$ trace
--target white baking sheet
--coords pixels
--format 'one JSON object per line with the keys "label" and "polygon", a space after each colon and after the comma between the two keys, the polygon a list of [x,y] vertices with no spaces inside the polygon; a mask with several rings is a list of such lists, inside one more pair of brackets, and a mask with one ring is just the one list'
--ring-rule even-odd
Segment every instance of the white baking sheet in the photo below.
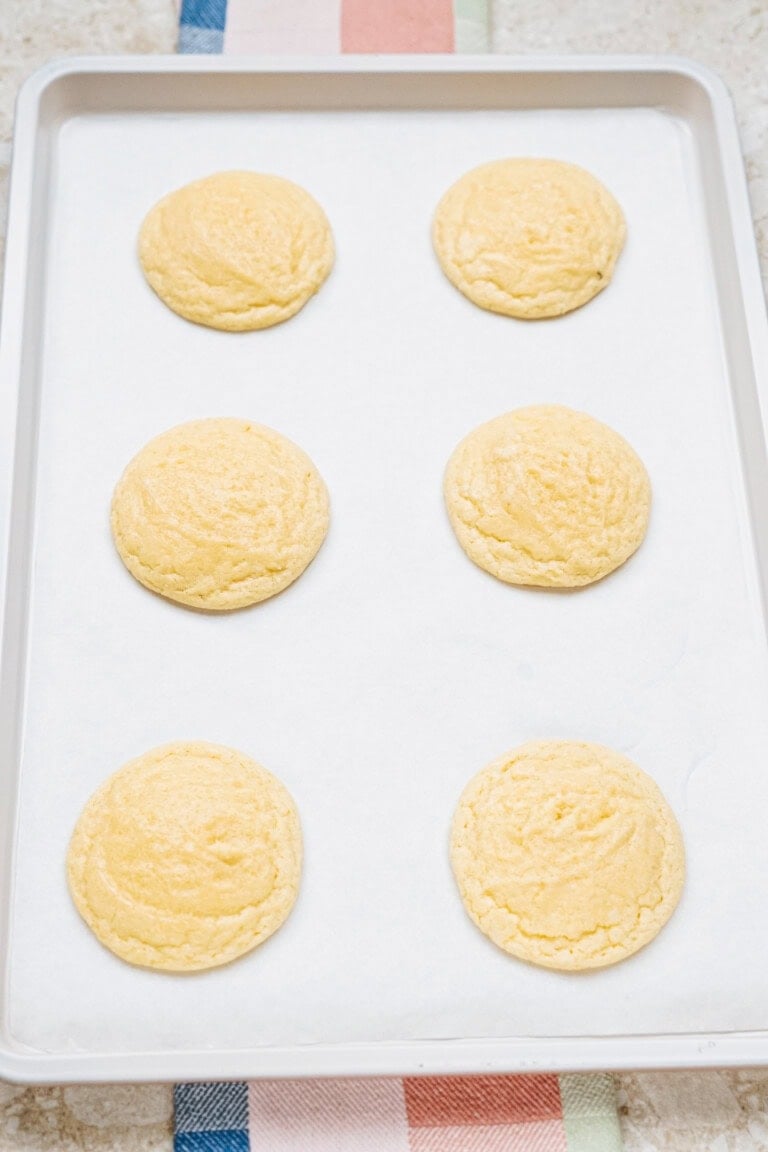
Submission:
{"label": "white baking sheet", "polygon": [[[446,1037],[531,1037],[720,1031],[768,1027],[764,956],[768,846],[762,818],[768,799],[765,642],[693,142],[684,123],[659,112],[632,109],[549,112],[376,112],[79,116],[60,128],[48,207],[52,232],[46,278],[32,605],[10,961],[9,1020],[16,1043],[51,1053],[161,1051]],[[658,781],[682,820],[690,874],[681,907],[653,946],[615,968],[588,975],[562,975],[526,966],[498,951],[467,921],[449,873],[446,830],[464,782],[491,758],[526,739],[543,737],[597,740],[627,752]],[[199,737],[239,747],[278,774],[298,801],[307,843],[302,893],[289,922],[267,945],[225,969],[185,978],[127,967],[97,944],[68,901],[63,863],[70,830],[91,790],[124,761],[159,742]],[[113,551],[107,526],[110,492],[124,464],[147,439],[180,421],[219,414],[249,417],[278,428],[310,452],[332,492],[332,528],[319,557],[298,583],[274,601],[228,616],[199,615],[153,597],[129,578]],[[457,546],[442,509],[440,473],[455,443],[478,423],[519,405],[551,401],[586,410],[626,435],[648,466],[655,494],[650,534],[637,556],[603,583],[572,595],[507,588],[474,568]],[[438,197],[466,168],[513,153],[553,156],[581,163],[611,187],[627,214],[629,237],[612,286],[583,310],[552,322],[521,324],[474,309],[443,279],[431,252],[428,221]],[[173,316],[145,286],[134,253],[143,213],[166,191],[198,176],[233,166],[278,172],[308,187],[330,216],[338,247],[338,263],[327,285],[297,318],[269,331],[233,336],[195,327]]]}

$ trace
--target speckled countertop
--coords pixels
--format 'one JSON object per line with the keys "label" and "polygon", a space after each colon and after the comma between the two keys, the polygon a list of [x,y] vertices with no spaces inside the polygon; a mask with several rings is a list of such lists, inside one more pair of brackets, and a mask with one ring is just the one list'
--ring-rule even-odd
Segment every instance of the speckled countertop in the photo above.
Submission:
{"label": "speckled countertop", "polygon": [[[768,287],[768,0],[528,0],[493,0],[493,47],[501,52],[659,52],[691,56],[721,73],[733,93],[739,119],[764,280]],[[730,1072],[624,1074],[615,1078],[626,1152],[768,1152],[768,1071],[741,1070]],[[67,53],[161,52],[174,50],[176,17],[174,0],[0,0],[0,211],[4,214],[13,101],[19,82],[45,60]],[[168,1086],[121,1086],[25,1088],[0,1083],[0,1152],[107,1152],[168,1152],[172,1147],[172,1099]]]}

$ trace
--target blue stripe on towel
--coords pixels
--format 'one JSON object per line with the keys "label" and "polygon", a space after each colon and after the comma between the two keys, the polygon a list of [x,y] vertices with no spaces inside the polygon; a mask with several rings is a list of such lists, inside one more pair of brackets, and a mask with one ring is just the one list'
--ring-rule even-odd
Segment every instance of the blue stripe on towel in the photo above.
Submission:
{"label": "blue stripe on towel", "polygon": [[183,0],[180,18],[178,52],[188,54],[214,54],[223,52],[224,31],[226,19],[227,0]]}
{"label": "blue stripe on towel", "polygon": [[249,1152],[250,1144],[248,1131],[234,1130],[210,1131],[176,1133],[174,1139],[174,1152]]}
{"label": "blue stripe on towel", "polygon": [[178,1083],[174,1089],[175,1129],[177,1133],[198,1133],[212,1131],[248,1130],[248,1088],[246,1082],[224,1082],[220,1083]]}

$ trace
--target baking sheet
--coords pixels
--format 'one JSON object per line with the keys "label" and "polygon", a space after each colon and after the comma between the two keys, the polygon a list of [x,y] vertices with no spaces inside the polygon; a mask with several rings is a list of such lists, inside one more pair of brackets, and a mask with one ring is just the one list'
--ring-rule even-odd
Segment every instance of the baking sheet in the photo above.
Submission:
{"label": "baking sheet", "polygon": [[[768,801],[766,645],[740,451],[694,138],[684,118],[643,107],[557,110],[410,110],[68,115],[57,132],[44,224],[49,229],[41,317],[39,427],[18,824],[8,954],[8,1029],[14,1045],[53,1055],[207,1052],[449,1039],[596,1037],[725,1032],[768,1028],[764,967],[768,843],[759,816]],[[565,975],[525,966],[494,948],[466,919],[448,866],[447,835],[453,807],[466,780],[497,754],[533,737],[596,740],[626,752],[658,781],[682,821],[689,879],[680,908],[655,943],[625,963],[594,974]],[[121,763],[160,742],[204,738],[238,747],[279,775],[296,799],[305,832],[305,869],[299,902],[286,925],[266,945],[226,968],[184,978],[132,969],[98,946],[67,896],[63,861],[72,826],[91,791]],[[278,428],[310,453],[331,490],[332,524],[328,540],[308,572],[284,594],[250,610],[218,617],[190,612],[149,594],[126,574],[111,545],[107,515],[112,488],[124,464],[150,436],[186,419],[222,415],[245,416]],[[569,595],[505,587],[470,564],[453,539],[441,502],[441,473],[454,444],[475,425],[515,406],[559,402],[587,411],[624,434],[647,464],[655,492],[650,533],[636,557],[602,583]],[[556,321],[524,324],[477,310],[446,282],[430,252],[429,218],[445,187],[477,162],[514,154],[554,156],[583,165],[607,184],[625,209],[629,237],[612,285],[584,309]],[[311,190],[331,219],[339,256],[329,282],[293,321],[263,332],[235,336],[195,327],[172,315],[145,285],[135,255],[136,232],[146,210],[168,190],[209,172],[238,167],[281,173]]]}

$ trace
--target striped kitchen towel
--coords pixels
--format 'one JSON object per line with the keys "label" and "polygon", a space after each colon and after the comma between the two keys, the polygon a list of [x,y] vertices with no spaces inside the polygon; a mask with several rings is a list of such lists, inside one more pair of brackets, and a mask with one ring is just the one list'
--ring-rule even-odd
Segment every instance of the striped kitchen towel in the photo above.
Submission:
{"label": "striped kitchen towel", "polygon": [[176,1085],[175,1092],[175,1152],[620,1152],[621,1144],[612,1079],[606,1075],[535,1075],[324,1080],[288,1080]]}
{"label": "striped kitchen towel", "polygon": [[276,54],[388,53],[429,52],[483,52],[490,49],[488,0],[182,0],[178,49],[183,53]]}

